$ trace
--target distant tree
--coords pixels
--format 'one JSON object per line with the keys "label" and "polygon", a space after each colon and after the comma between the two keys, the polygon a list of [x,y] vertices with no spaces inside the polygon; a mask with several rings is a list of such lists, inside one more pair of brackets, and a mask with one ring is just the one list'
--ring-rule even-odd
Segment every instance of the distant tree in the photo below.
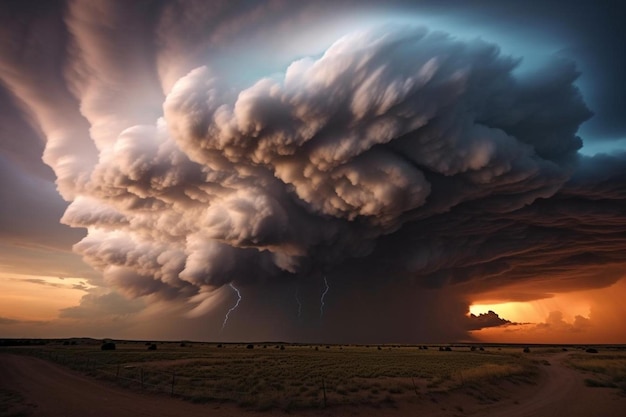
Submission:
{"label": "distant tree", "polygon": [[253,344],[249,344],[245,347],[248,349],[253,349],[254,347],[254,345]]}
{"label": "distant tree", "polygon": [[153,343],[149,345],[147,349],[150,350],[157,350],[157,345],[154,343]]}
{"label": "distant tree", "polygon": [[523,350],[524,353],[530,353],[530,349],[529,347],[525,347]]}

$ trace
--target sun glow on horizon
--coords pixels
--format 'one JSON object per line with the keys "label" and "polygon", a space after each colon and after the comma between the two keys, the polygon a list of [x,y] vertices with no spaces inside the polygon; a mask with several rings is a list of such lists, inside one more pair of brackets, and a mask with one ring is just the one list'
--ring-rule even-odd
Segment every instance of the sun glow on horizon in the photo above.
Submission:
{"label": "sun glow on horizon", "polygon": [[484,314],[489,311],[493,311],[503,318],[515,323],[540,323],[544,322],[551,312],[558,311],[562,313],[565,320],[569,322],[573,321],[578,315],[589,319],[590,313],[590,308],[589,304],[586,300],[564,294],[560,294],[551,298],[524,302],[484,303],[479,303],[473,304],[469,307],[470,313],[475,315]]}
{"label": "sun glow on horizon", "polygon": [[[60,277],[39,275],[9,274],[0,272],[0,317],[26,321],[45,321],[57,318],[60,309],[78,305],[82,296],[92,287],[85,278],[71,277]],[[28,308],[23,308],[27,304]]]}

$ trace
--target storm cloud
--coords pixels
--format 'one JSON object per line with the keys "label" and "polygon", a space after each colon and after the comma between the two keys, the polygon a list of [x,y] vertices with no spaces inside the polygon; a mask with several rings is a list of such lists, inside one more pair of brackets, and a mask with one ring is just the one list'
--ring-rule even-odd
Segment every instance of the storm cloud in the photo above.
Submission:
{"label": "storm cloud", "polygon": [[[549,297],[551,292],[606,287],[625,276],[626,222],[626,153],[581,156],[580,125],[593,116],[576,84],[580,73],[573,61],[557,56],[532,70],[519,71],[524,59],[488,40],[462,38],[423,26],[392,23],[351,31],[315,54],[298,55],[279,70],[236,78],[224,73],[224,45],[234,45],[272,20],[262,6],[210,31],[184,34],[167,4],[144,9],[107,2],[69,2],[63,13],[65,25],[47,29],[64,35],[51,40],[66,58],[59,68],[43,53],[29,59],[30,73],[13,72],[24,64],[14,45],[2,53],[10,58],[0,69],[1,81],[30,112],[46,141],[43,159],[54,171],[59,192],[69,204],[61,222],[88,232],[73,248],[91,266],[102,273],[105,284],[130,297],[144,297],[150,302],[187,302],[192,316],[223,310],[229,282],[242,287],[241,317],[253,317],[261,311],[275,311],[271,321],[289,323],[284,332],[269,335],[366,340],[364,334],[378,334],[382,340],[419,340],[421,334],[462,337],[465,331],[511,323],[495,314],[466,317],[467,305],[475,294],[489,294],[512,301]],[[306,322],[320,321],[320,328],[302,332],[294,315],[294,289],[301,290]],[[328,318],[317,318],[321,279],[329,276]],[[436,308],[447,328],[435,330],[420,317]],[[369,317],[370,327],[347,330],[359,318]],[[39,70],[57,82],[36,81]],[[230,20],[228,6],[222,6],[221,22]],[[63,314],[79,317],[82,311],[68,308]],[[204,40],[187,50],[189,39]],[[154,42],[147,34],[151,30],[161,42]],[[191,1],[183,11],[197,8]]]}

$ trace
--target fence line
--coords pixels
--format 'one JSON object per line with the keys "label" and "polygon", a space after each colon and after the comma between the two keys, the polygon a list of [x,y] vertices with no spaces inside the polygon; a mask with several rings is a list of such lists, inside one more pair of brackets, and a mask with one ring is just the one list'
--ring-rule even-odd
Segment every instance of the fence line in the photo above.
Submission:
{"label": "fence line", "polygon": [[[93,358],[87,358],[76,355],[65,355],[59,352],[34,350],[26,350],[20,349],[14,351],[15,353],[26,354],[55,362],[68,368],[87,373],[88,375],[108,380],[127,387],[134,385],[140,389],[194,400],[207,401],[233,401],[243,403],[248,400],[255,398],[255,394],[250,391],[241,391],[223,387],[217,387],[210,384],[220,382],[217,378],[196,376],[187,376],[171,372],[160,371],[137,365],[127,365],[101,362]],[[328,388],[323,378],[319,390],[319,405],[325,408],[328,402],[326,394]],[[273,394],[278,394],[278,390]],[[278,395],[278,399],[282,398]]]}

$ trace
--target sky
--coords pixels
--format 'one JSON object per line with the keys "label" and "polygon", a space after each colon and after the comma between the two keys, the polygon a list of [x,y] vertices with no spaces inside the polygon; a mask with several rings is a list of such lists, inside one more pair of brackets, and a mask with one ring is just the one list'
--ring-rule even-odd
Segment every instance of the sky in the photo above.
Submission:
{"label": "sky", "polygon": [[614,1],[455,1],[326,1],[4,0],[0,5],[0,337],[86,337],[164,340],[368,343],[501,342],[528,343],[626,343],[626,95],[626,57],[623,12]]}

